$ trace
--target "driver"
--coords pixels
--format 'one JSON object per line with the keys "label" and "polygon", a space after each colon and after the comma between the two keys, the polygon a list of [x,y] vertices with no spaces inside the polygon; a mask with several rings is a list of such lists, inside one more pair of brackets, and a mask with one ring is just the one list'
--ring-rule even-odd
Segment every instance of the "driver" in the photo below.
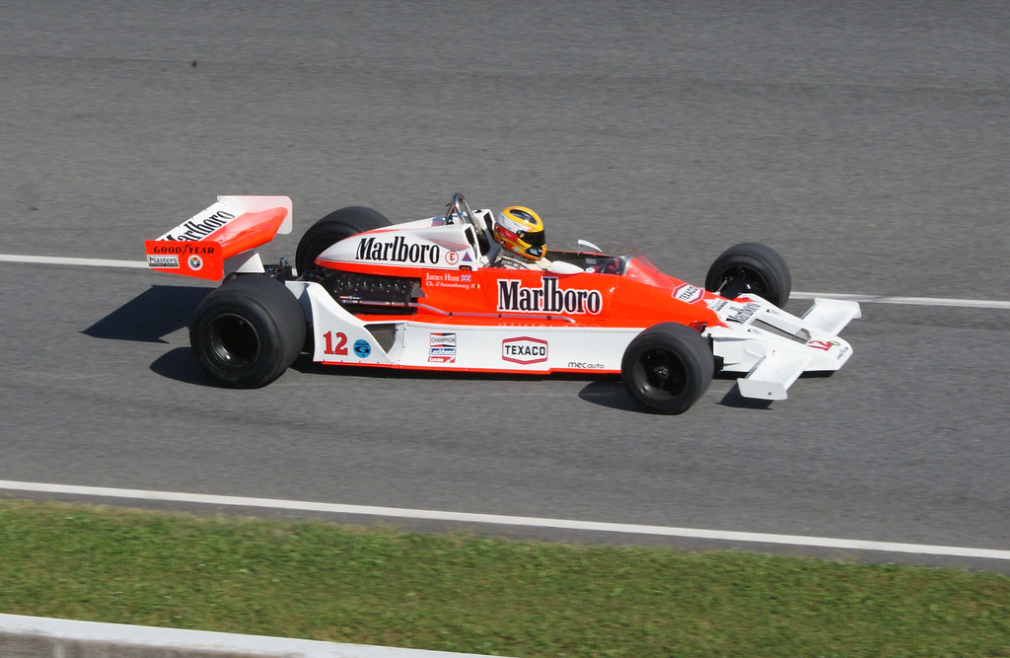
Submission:
{"label": "driver", "polygon": [[544,255],[546,251],[544,222],[531,208],[520,206],[508,206],[497,215],[494,226],[494,239],[502,246],[497,266],[513,269],[549,270],[551,263]]}

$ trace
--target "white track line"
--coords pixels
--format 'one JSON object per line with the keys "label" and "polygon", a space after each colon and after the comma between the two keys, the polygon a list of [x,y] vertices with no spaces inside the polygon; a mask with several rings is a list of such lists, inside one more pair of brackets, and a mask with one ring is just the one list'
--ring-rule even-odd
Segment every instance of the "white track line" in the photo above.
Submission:
{"label": "white track line", "polygon": [[877,303],[899,305],[950,307],[981,308],[1010,310],[1010,301],[980,300],[948,298],[898,297],[878,295],[845,294],[839,293],[822,293],[792,292],[789,299],[813,299],[817,297],[871,303]]}
{"label": "white track line", "polygon": [[[0,614],[0,635],[5,656],[130,656],[256,656],[264,658],[491,658],[484,655],[344,643],[194,630]],[[37,643],[41,638],[48,641],[44,651]]]}
{"label": "white track line", "polygon": [[526,527],[660,536],[723,541],[885,552],[1006,560],[1010,560],[1010,550],[1002,550],[785,535],[571,520],[368,506],[273,499],[68,485],[0,480],[0,490],[152,501],[162,501],[208,505],[279,509],[297,511],[370,516]]}
{"label": "white track line", "polygon": [[59,265],[72,266],[83,266],[144,269],[148,267],[145,261],[112,260],[102,259],[58,257],[17,255],[11,254],[0,254],[0,262]]}
{"label": "white track line", "polygon": [[[789,299],[813,299],[817,297],[848,300],[860,302],[899,305],[976,308],[1010,310],[1010,301],[981,300],[948,298],[900,297],[876,295],[830,293],[792,292]],[[145,261],[116,260],[0,254],[0,262],[58,265],[144,269],[148,267]]]}

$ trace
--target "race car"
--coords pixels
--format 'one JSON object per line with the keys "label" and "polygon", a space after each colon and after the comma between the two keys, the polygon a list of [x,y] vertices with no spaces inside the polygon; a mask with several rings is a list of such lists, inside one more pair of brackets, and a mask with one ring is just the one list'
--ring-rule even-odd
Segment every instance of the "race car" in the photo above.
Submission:
{"label": "race car", "polygon": [[356,206],[342,208],[320,219],[299,239],[293,267],[286,259],[265,266],[257,249],[292,228],[292,199],[282,196],[226,196],[144,247],[150,269],[224,282],[201,301],[189,326],[192,349],[203,370],[220,385],[239,388],[263,387],[279,377],[304,351],[320,364],[420,370],[546,375],[552,373],[619,374],[632,398],[650,413],[679,414],[690,408],[706,391],[715,373],[735,373],[740,396],[767,401],[787,399],[787,390],[802,373],[837,371],[852,357],[852,347],[837,334],[861,313],[858,303],[818,298],[801,318],[783,310],[791,289],[791,274],[780,254],[758,243],[738,243],[714,259],[702,288],[665,274],[637,252],[610,254],[583,240],[572,250],[550,250],[549,269],[504,268],[502,249],[493,236],[494,214],[490,209],[473,209],[458,192],[439,215],[395,224],[374,209]]}

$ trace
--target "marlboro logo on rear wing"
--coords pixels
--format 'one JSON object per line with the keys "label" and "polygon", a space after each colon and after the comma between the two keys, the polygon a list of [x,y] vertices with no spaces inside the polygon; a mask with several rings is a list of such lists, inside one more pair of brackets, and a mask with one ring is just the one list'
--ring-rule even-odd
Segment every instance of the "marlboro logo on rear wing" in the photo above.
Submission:
{"label": "marlboro logo on rear wing", "polygon": [[220,280],[233,271],[262,268],[255,248],[272,241],[276,234],[289,234],[292,227],[292,201],[287,196],[219,196],[217,202],[157,239],[144,242],[149,267],[154,270],[211,280]]}

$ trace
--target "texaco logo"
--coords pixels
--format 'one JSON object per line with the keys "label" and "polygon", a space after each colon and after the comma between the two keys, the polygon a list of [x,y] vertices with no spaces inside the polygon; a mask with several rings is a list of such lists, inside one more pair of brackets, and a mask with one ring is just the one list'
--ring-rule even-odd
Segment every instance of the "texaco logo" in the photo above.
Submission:
{"label": "texaco logo", "polygon": [[544,362],[548,360],[548,344],[545,340],[524,336],[506,339],[502,341],[502,360],[525,365]]}
{"label": "texaco logo", "polygon": [[696,286],[688,284],[683,284],[674,289],[672,296],[680,301],[687,303],[693,303],[702,299],[703,295],[703,290]]}

